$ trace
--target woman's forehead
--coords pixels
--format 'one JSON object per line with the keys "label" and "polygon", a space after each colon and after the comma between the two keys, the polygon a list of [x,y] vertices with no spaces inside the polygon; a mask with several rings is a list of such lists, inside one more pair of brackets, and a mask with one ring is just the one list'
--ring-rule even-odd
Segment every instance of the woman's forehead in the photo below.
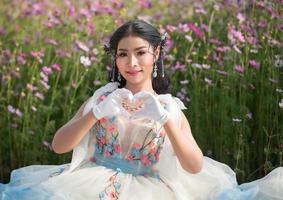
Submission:
{"label": "woman's forehead", "polygon": [[116,49],[124,51],[139,50],[144,48],[148,49],[151,46],[149,42],[140,37],[136,36],[129,36],[121,39],[118,44],[118,48]]}

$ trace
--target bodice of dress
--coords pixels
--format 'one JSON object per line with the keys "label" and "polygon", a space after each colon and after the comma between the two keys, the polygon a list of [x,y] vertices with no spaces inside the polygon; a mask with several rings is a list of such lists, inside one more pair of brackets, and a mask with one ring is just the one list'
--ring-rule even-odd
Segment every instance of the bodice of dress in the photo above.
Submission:
{"label": "bodice of dress", "polygon": [[[123,171],[135,175],[147,175],[154,176],[156,175],[155,170],[164,171],[172,177],[174,176],[173,170],[170,174],[167,167],[163,167],[171,164],[170,169],[174,168],[172,167],[176,161],[174,153],[170,142],[164,131],[163,127],[159,124],[148,118],[141,118],[133,120],[129,120],[122,116],[113,116],[100,119],[90,130],[74,150],[70,167],[63,173],[70,173],[79,167],[85,161],[90,161],[103,166],[114,169],[117,168],[122,168]],[[156,96],[160,102],[169,113],[177,126],[180,126],[181,114],[180,116],[181,109],[186,109],[185,105],[177,98],[170,95],[172,94],[163,94]],[[118,82],[111,82],[96,90],[92,97],[88,101],[83,111],[83,116],[91,110],[94,105],[98,105],[103,99],[118,88]]]}
{"label": "bodice of dress", "polygon": [[[118,116],[105,117],[99,120],[92,128],[90,132],[90,139],[88,145],[87,159],[98,164],[109,168],[122,170],[121,171],[135,175],[152,176],[158,176],[157,170],[155,166],[159,160],[161,149],[162,149],[165,137],[165,132],[163,128],[160,124],[149,118],[128,119],[123,116],[117,115]],[[99,97],[97,103],[103,101],[110,92],[106,92]],[[161,100],[160,101],[161,105],[166,109],[167,107],[167,103]]]}

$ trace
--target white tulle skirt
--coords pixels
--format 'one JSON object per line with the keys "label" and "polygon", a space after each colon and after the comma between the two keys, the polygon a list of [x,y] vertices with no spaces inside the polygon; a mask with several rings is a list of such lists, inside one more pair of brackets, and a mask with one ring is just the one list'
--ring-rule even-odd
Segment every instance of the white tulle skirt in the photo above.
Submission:
{"label": "white tulle skirt", "polygon": [[70,164],[60,165],[34,165],[21,168],[14,170],[11,174],[11,179],[9,184],[0,184],[0,200],[12,200],[16,199],[23,200],[82,200],[110,199],[131,200],[154,200],[158,199],[167,200],[267,200],[276,200],[283,199],[283,167],[277,168],[263,178],[249,183],[238,185],[236,180],[235,173],[226,165],[206,157],[205,156],[203,170],[197,174],[190,174],[177,165],[177,173],[174,173],[174,177],[170,177],[170,168],[167,173],[163,170],[159,178],[140,176],[135,176],[121,171],[100,166],[92,162],[86,162],[78,169],[70,173],[64,173]]}

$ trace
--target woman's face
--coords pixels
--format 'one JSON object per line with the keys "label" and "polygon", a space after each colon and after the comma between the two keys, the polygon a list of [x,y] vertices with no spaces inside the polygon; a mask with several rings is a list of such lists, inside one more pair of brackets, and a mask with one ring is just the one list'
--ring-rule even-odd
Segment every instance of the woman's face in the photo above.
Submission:
{"label": "woman's face", "polygon": [[117,49],[116,62],[118,68],[120,73],[126,80],[128,84],[143,84],[147,82],[147,81],[151,81],[151,76],[153,68],[154,63],[157,59],[159,55],[159,47],[154,53],[154,50],[150,43],[143,39],[137,36],[130,36],[123,38],[119,41]]}

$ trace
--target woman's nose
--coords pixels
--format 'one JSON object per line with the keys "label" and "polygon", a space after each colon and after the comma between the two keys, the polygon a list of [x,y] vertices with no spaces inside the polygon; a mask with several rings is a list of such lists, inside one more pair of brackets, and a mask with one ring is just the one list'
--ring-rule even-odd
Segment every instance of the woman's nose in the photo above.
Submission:
{"label": "woman's nose", "polygon": [[130,57],[129,64],[131,67],[139,65],[138,64],[138,60],[135,55],[131,55]]}

